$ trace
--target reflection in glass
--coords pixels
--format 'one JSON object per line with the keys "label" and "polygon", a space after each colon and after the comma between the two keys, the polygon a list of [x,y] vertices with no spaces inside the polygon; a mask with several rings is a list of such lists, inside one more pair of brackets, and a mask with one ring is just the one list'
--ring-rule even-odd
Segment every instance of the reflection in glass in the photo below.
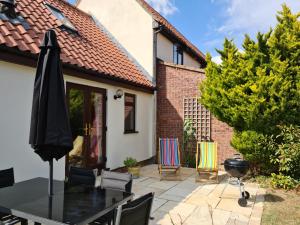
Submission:
{"label": "reflection in glass", "polygon": [[90,106],[91,118],[90,141],[89,157],[89,166],[95,166],[103,162],[103,156],[102,151],[103,151],[102,147],[103,131],[103,94],[99,93],[92,92],[91,95],[91,102]]}
{"label": "reflection in glass", "polygon": [[74,146],[73,150],[69,153],[69,162],[70,166],[83,167],[84,167],[85,162],[84,157],[84,128],[83,130],[84,122],[84,93],[82,90],[74,89],[70,89],[69,94],[69,104],[70,120],[73,139],[73,144]]}
{"label": "reflection in glass", "polygon": [[132,95],[125,94],[125,131],[135,131],[135,97],[136,96]]}

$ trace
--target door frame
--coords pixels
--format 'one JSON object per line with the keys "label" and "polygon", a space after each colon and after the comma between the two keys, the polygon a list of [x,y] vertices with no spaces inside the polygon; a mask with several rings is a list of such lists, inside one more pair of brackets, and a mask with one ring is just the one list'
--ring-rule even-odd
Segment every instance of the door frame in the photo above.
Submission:
{"label": "door frame", "polygon": [[[84,93],[84,118],[83,118],[86,123],[89,119],[90,119],[87,110],[89,110],[90,98],[89,100],[90,94],[90,93],[94,91],[94,92],[103,94],[103,120],[102,118],[103,125],[102,132],[103,136],[102,141],[103,151],[102,153],[104,157],[104,160],[103,167],[106,168],[107,157],[106,154],[106,142],[107,122],[107,90],[105,89],[87,85],[69,82],[66,82],[66,99],[68,114],[69,112],[69,92],[71,88],[82,90]],[[69,170],[69,154],[67,154],[65,160],[65,175],[68,176]],[[85,148],[85,157],[87,157],[87,152]]]}

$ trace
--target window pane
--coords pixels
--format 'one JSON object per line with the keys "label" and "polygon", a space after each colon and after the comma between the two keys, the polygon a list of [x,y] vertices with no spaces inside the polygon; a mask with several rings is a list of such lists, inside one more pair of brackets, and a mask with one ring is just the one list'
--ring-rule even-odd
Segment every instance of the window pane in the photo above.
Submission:
{"label": "window pane", "polygon": [[48,9],[50,9],[51,13],[67,27],[71,29],[76,31],[76,29],[72,23],[64,16],[62,12],[52,6],[47,4]]}
{"label": "window pane", "polygon": [[74,146],[72,151],[70,151],[69,156],[69,164],[73,166],[79,167],[83,167],[85,165],[84,140],[84,93],[82,90],[71,88],[69,91],[69,112],[71,129],[73,138],[73,142]]}
{"label": "window pane", "polygon": [[183,55],[182,51],[179,50],[178,53],[178,64],[183,65]]}
{"label": "window pane", "polygon": [[177,55],[177,47],[174,43],[173,48],[173,63],[176,64],[178,63],[177,58],[178,60]]}
{"label": "window pane", "polygon": [[135,131],[135,97],[136,96],[132,95],[125,94],[125,131]]}

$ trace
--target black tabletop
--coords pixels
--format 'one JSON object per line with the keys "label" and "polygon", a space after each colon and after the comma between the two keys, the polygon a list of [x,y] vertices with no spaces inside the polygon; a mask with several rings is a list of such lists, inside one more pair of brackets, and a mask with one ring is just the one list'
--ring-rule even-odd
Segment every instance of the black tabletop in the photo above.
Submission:
{"label": "black tabletop", "polygon": [[124,203],[132,198],[132,194],[115,190],[90,187],[82,185],[70,186],[61,181],[54,181],[54,194],[52,198],[48,198],[48,180],[44,178],[36,178],[34,179],[14,184],[14,186],[0,189],[0,212],[7,213],[20,217],[31,220],[35,222],[52,225],[61,224],[86,224],[105,214],[109,211]]}

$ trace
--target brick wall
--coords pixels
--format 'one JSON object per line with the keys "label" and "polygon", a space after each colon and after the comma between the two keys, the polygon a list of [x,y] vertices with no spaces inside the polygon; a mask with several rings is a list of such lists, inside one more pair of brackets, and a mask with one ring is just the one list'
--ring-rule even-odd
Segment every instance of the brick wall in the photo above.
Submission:
{"label": "brick wall", "polygon": [[[183,99],[186,97],[194,97],[199,96],[199,84],[204,78],[204,71],[200,69],[196,69],[188,67],[170,64],[163,62],[158,62],[157,69],[157,137],[178,137],[181,144],[182,143],[183,131],[183,119],[184,115],[183,108]],[[219,162],[223,162],[225,158],[232,156],[235,152],[233,148],[230,146],[230,142],[232,134],[232,128],[212,117],[211,132],[211,139],[218,142],[219,148],[218,147]]]}

